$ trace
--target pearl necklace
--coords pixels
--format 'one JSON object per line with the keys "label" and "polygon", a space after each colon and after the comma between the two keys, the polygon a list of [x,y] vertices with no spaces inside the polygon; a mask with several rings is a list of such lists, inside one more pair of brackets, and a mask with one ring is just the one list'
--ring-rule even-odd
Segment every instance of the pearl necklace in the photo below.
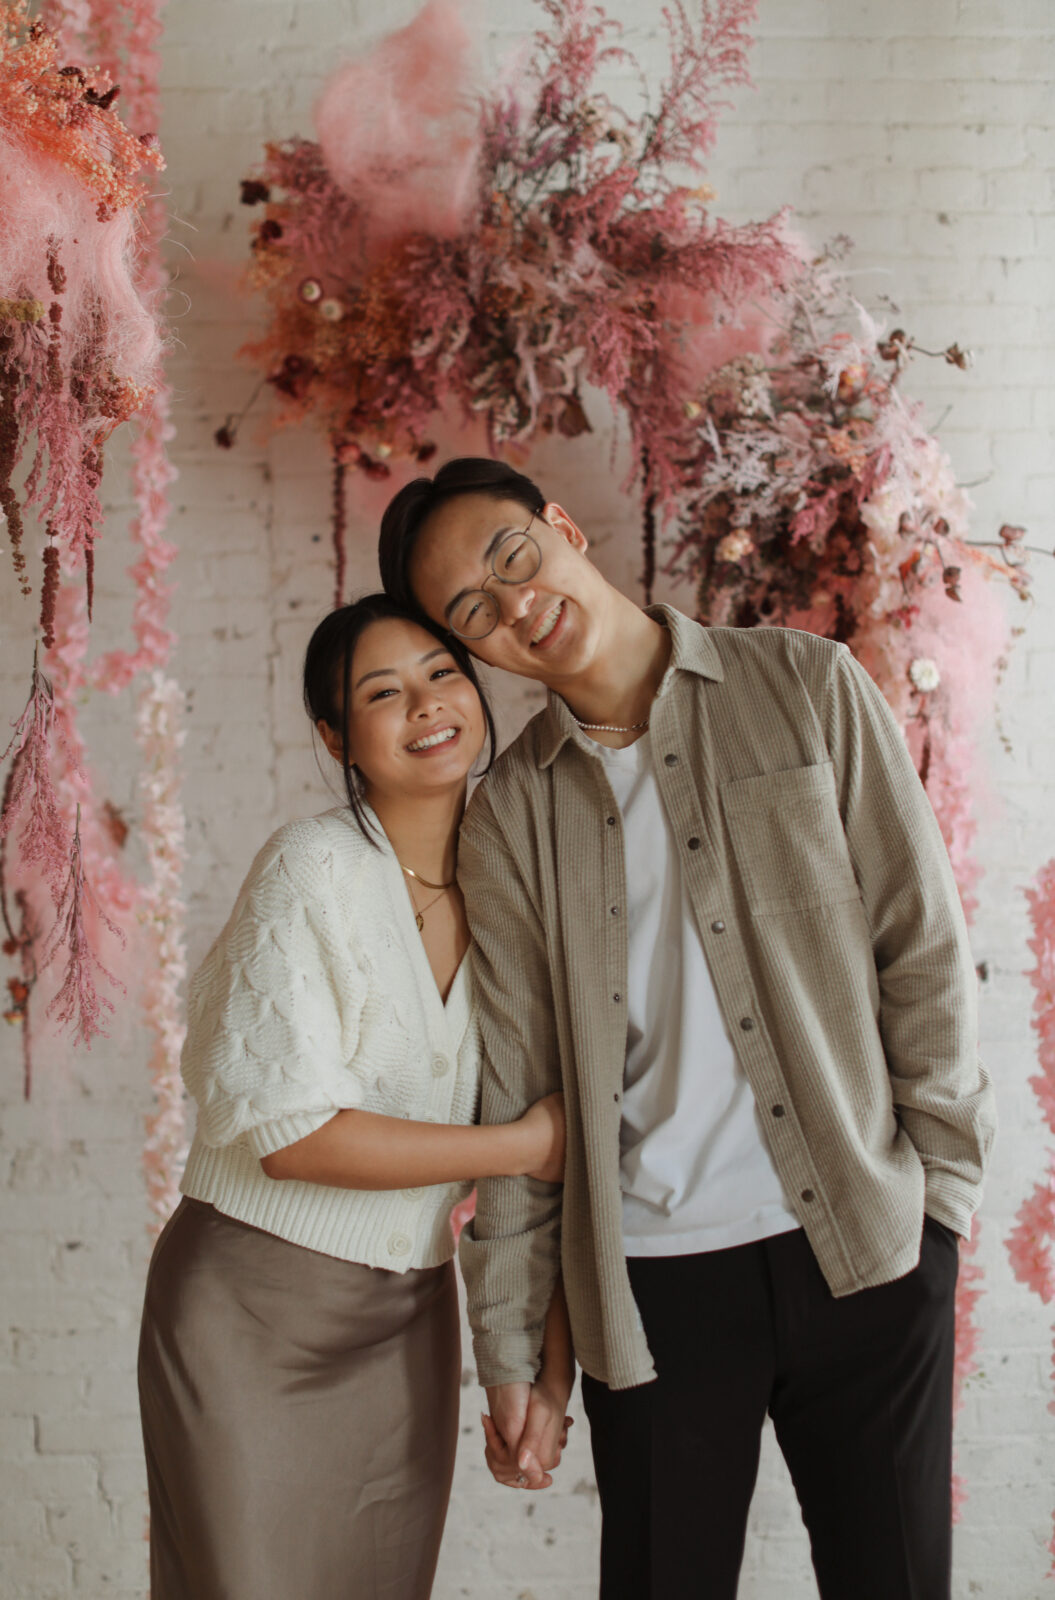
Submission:
{"label": "pearl necklace", "polygon": [[649,728],[649,720],[626,726],[622,726],[602,724],[592,724],[581,721],[572,712],[573,719],[579,728],[588,731],[610,731],[622,733],[645,730]]}

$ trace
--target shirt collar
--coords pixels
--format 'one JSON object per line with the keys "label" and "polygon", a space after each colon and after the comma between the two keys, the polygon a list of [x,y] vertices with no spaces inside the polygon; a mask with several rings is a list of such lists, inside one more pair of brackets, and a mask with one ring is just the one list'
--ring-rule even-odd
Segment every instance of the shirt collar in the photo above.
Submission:
{"label": "shirt collar", "polygon": [[[670,631],[672,643],[671,659],[657,691],[657,698],[666,694],[677,672],[686,671],[717,681],[723,681],[724,675],[718,651],[707,629],[665,603],[645,607],[645,613]],[[592,755],[597,745],[581,731],[563,698],[549,690],[540,728],[538,766],[544,769],[550,765],[569,738]]]}

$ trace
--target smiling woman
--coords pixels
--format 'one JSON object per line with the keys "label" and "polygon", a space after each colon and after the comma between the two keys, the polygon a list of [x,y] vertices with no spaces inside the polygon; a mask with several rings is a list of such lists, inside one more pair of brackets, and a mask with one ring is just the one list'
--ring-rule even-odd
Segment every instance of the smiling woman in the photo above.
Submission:
{"label": "smiling woman", "polygon": [[476,1127],[480,1049],[469,989],[467,922],[455,876],[457,835],[470,771],[494,730],[471,663],[460,643],[378,595],[330,613],[308,644],[304,680],[306,710],[344,775],[348,804],[281,828],[257,855],[231,916],[192,983],[182,1072],[200,1113],[178,1209],[159,1240],[149,1274],[140,1348],[140,1390],[150,1492],[152,1600],[332,1600],[355,1572],[360,1593],[423,1600],[429,1594],[446,1511],[456,1442],[460,1354],[449,1214],[478,1176],[527,1176],[559,1182],[563,1167],[563,1107],[555,1094],[504,1126]]}

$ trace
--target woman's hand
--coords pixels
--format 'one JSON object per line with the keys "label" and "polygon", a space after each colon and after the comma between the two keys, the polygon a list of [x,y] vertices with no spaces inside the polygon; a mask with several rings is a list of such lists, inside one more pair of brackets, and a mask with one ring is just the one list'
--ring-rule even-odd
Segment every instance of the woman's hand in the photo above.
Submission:
{"label": "woman's hand", "polygon": [[481,1416],[485,1439],[485,1461],[495,1480],[504,1486],[537,1490],[551,1486],[553,1470],[559,1465],[573,1419],[564,1413],[569,1392],[560,1385],[548,1383],[544,1374],[533,1385],[513,1384],[487,1390],[492,1413]]}
{"label": "woman's hand", "polygon": [[566,1128],[563,1096],[559,1091],[548,1095],[533,1104],[519,1121],[517,1126],[526,1137],[526,1161],[519,1171],[523,1175],[549,1182],[563,1182],[564,1172]]}

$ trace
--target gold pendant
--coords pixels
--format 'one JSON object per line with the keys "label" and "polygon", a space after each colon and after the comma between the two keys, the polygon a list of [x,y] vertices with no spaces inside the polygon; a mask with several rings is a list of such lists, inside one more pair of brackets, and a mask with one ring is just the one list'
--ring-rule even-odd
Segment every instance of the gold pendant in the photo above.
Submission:
{"label": "gold pendant", "polygon": [[423,916],[421,912],[416,912],[416,925],[419,932],[423,931]]}

